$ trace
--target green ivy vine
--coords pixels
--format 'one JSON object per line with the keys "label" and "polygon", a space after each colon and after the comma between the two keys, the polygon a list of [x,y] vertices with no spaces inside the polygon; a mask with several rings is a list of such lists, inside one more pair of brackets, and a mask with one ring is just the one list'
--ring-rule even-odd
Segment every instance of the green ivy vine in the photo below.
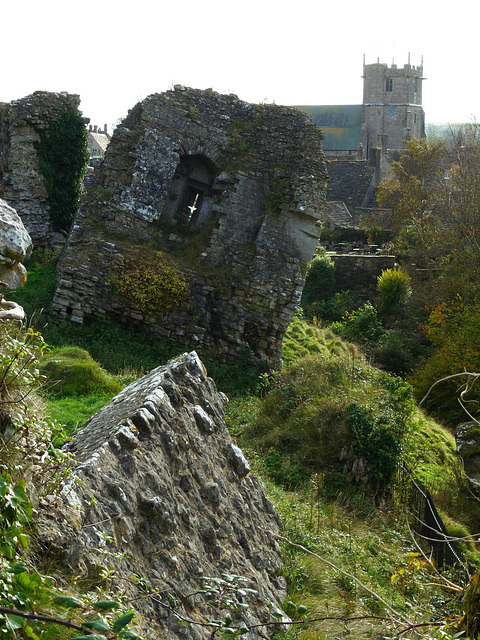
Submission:
{"label": "green ivy vine", "polygon": [[48,199],[50,220],[55,231],[65,232],[69,230],[83,190],[83,179],[89,159],[89,155],[87,146],[88,134],[80,113],[73,109],[65,109],[56,120],[50,122],[46,128],[40,131],[40,139],[36,146],[37,156],[40,170],[44,178]]}

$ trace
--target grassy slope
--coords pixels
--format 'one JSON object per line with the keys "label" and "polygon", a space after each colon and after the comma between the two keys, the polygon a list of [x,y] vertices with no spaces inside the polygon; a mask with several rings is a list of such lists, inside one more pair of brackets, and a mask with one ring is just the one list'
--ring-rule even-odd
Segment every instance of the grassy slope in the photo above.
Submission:
{"label": "grassy slope", "polygon": [[[257,432],[252,428],[264,402],[255,396],[232,401],[227,410],[231,431],[255,462],[255,469],[266,484],[270,495],[282,517],[285,537],[306,546],[337,566],[336,571],[317,559],[283,543],[290,600],[308,606],[309,617],[370,615],[384,612],[383,607],[354,581],[342,574],[341,570],[353,574],[399,611],[418,620],[438,613],[442,615],[455,610],[455,603],[449,596],[432,587],[421,587],[426,578],[417,577],[417,584],[407,579],[403,590],[392,584],[391,577],[400,569],[408,569],[408,552],[416,551],[400,508],[385,504],[381,508],[361,493],[339,488],[334,500],[324,485],[322,474],[315,475],[296,492],[288,491],[272,481],[263,456],[259,454],[251,436]],[[454,438],[450,432],[415,408],[404,458],[417,477],[430,489],[452,535],[463,535],[480,522],[478,504],[466,489],[460,461],[456,454]],[[362,357],[356,348],[340,341],[331,332],[315,328],[295,318],[285,338],[284,348],[287,364],[295,366],[295,353],[314,353],[324,357],[333,352],[338,357],[347,357],[359,367]],[[347,624],[349,632],[354,638],[388,637],[390,624],[364,619]],[[342,624],[331,621],[313,624],[298,636],[300,640],[341,637]],[[284,637],[294,637],[292,629]]]}
{"label": "grassy slope", "polygon": [[[238,368],[220,368],[207,361],[207,365],[219,388],[231,396],[227,417],[230,429],[253,462],[255,470],[266,483],[269,493],[283,519],[285,536],[315,551],[342,569],[354,574],[389,602],[406,612],[428,603],[446,612],[448,607],[442,594],[412,586],[402,592],[393,588],[390,577],[401,566],[405,567],[407,554],[413,547],[404,523],[392,509],[378,507],[359,493],[339,491],[334,500],[324,489],[321,475],[315,476],[297,492],[288,491],[271,481],[263,459],[253,448],[247,434],[262,401],[254,392],[259,372],[243,363],[244,376],[240,382],[237,377]],[[175,354],[175,346],[153,344],[148,337],[127,333],[112,325],[96,325],[89,327],[68,327],[47,326],[44,331],[47,341],[56,346],[79,345],[89,351],[114,377],[99,369],[98,364],[81,353],[77,359],[88,364],[81,377],[83,389],[75,385],[70,395],[49,393],[50,414],[71,428],[82,425],[91,414],[114,395],[117,385],[128,381],[128,377],[157,366]],[[378,614],[381,610],[375,600],[350,579],[316,559],[283,543],[290,601],[307,605],[310,615],[337,615]],[[464,514],[471,513],[469,498],[462,489],[460,466],[451,434],[417,411],[415,434],[410,446],[409,463],[417,475],[431,490],[443,511],[454,521],[470,524]],[[344,342],[327,330],[321,330],[295,318],[285,338],[284,355],[286,366],[293,365],[299,357],[310,353],[351,358],[352,364],[362,359],[357,348]],[[29,314],[40,306],[46,309],[51,299],[53,270],[51,264],[33,266],[28,287],[11,297],[24,304]],[[45,372],[53,379],[67,379],[73,366],[66,350],[52,352],[44,361]],[[355,638],[380,637],[389,632],[386,625],[368,619],[349,624],[349,630]],[[342,624],[331,622],[313,625],[298,636],[302,640],[337,637],[342,634]],[[47,364],[56,360],[64,361],[60,368]],[[271,378],[263,376],[263,384],[268,388]],[[85,379],[93,381],[91,387],[85,390]],[[295,637],[291,631],[279,635]]]}

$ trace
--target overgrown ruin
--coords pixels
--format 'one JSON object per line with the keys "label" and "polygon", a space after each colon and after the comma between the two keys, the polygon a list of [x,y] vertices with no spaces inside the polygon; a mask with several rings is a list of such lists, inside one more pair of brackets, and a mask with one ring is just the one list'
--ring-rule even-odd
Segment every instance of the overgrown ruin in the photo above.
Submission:
{"label": "overgrown ruin", "polygon": [[[56,93],[37,91],[31,95],[9,103],[0,103],[0,197],[16,210],[36,246],[50,246],[63,240],[62,235],[54,231],[50,215],[50,204],[45,179],[40,169],[37,148],[42,133],[52,123],[58,121],[62,114],[69,112],[77,115],[81,119],[78,109],[80,102],[79,96],[66,93]],[[57,153],[64,154],[66,150],[62,146]],[[76,149],[69,149],[69,153],[75,153]]]}
{"label": "overgrown ruin", "polygon": [[[132,328],[149,331],[163,338],[176,339],[192,347],[208,346],[230,360],[249,350],[255,358],[275,365],[279,362],[283,336],[302,293],[305,266],[314,253],[319,233],[320,210],[324,202],[327,179],[326,163],[321,147],[322,134],[307,116],[292,108],[244,103],[234,96],[175,86],[175,90],[152,95],[134,107],[115,132],[88,195],[78,210],[59,268],[54,307],[57,316],[81,323],[95,317],[114,320]],[[187,292],[169,299],[168,304],[150,304],[162,287],[162,264],[186,278]],[[129,296],[127,283],[136,279],[149,303],[138,301],[138,288]]]}

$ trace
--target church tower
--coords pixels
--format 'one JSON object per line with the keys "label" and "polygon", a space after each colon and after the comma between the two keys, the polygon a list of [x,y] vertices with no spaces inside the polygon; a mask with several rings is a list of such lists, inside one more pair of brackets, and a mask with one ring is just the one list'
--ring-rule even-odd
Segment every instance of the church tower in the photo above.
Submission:
{"label": "church tower", "polygon": [[362,137],[363,151],[366,157],[370,157],[372,148],[379,146],[383,154],[389,151],[402,149],[404,139],[425,137],[425,116],[422,105],[423,58],[420,66],[415,67],[410,64],[410,53],[407,62],[402,69],[392,62],[391,68],[377,59],[377,63],[366,65],[364,60],[363,69],[364,89],[362,111]]}

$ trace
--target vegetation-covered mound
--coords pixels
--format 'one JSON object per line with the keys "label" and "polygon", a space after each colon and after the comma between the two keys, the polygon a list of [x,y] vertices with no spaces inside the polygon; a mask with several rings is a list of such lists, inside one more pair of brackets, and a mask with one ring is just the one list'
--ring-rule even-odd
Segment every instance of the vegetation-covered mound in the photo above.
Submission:
{"label": "vegetation-covered mound", "polygon": [[312,474],[321,472],[335,477],[340,473],[351,477],[353,465],[360,460],[363,468],[356,479],[361,482],[367,481],[376,488],[384,488],[390,483],[399,463],[411,423],[413,404],[410,388],[405,382],[368,365],[362,356],[321,354],[301,358],[278,376],[273,389],[264,400],[250,432],[256,445],[266,456],[266,463],[275,478],[292,487]]}

